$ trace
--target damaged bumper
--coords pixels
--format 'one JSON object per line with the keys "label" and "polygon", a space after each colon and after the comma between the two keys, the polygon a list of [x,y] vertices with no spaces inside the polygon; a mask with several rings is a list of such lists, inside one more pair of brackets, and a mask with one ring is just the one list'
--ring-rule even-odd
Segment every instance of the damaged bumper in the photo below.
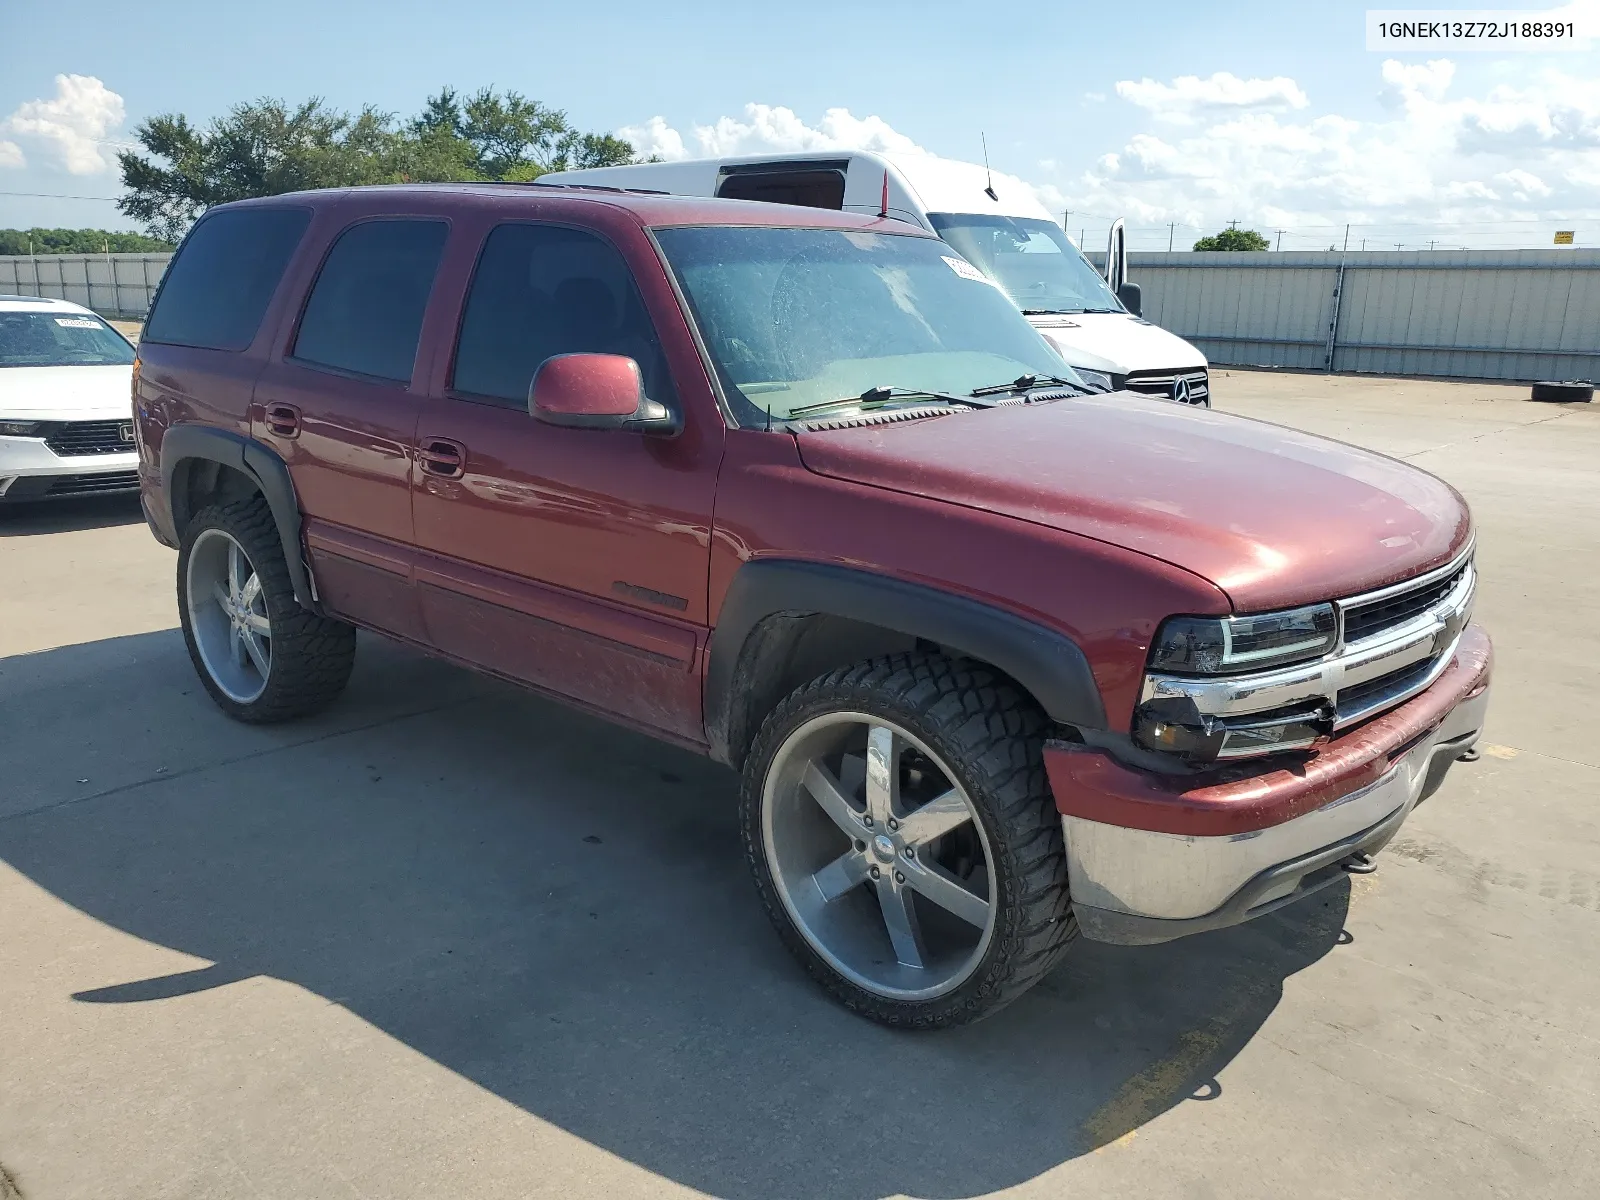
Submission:
{"label": "damaged bumper", "polygon": [[1063,823],[1074,908],[1085,936],[1119,944],[1151,944],[1242,922],[1285,905],[1343,876],[1343,864],[1358,852],[1372,853],[1388,843],[1413,808],[1437,788],[1449,766],[1478,740],[1487,706],[1493,649],[1485,632],[1473,625],[1464,631],[1449,665],[1427,691],[1320,748],[1314,756],[1293,766],[1252,774],[1241,768],[1219,772],[1198,785],[1193,778],[1164,777],[1127,767],[1101,750],[1056,741],[1045,748],[1046,766]]}

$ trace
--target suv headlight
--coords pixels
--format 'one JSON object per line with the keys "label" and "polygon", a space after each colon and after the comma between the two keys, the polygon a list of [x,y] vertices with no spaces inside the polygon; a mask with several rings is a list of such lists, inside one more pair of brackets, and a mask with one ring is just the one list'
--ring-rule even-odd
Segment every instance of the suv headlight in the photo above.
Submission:
{"label": "suv headlight", "polygon": [[1113,378],[1105,373],[1075,366],[1072,369],[1082,378],[1089,387],[1099,392],[1110,392],[1115,390]]}
{"label": "suv headlight", "polygon": [[1332,604],[1321,604],[1280,612],[1224,618],[1179,616],[1166,620],[1159,629],[1149,656],[1150,670],[1177,674],[1220,675],[1259,670],[1320,657],[1334,648],[1337,640],[1337,618]]}

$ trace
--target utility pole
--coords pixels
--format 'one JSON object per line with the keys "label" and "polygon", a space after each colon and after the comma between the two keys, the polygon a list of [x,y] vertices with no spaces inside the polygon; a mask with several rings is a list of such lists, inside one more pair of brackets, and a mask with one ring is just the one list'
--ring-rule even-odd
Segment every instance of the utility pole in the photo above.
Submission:
{"label": "utility pole", "polygon": [[1237,229],[1239,223],[1239,219],[1234,219],[1229,221],[1229,229]]}
{"label": "utility pole", "polygon": [[1175,229],[1175,222],[1169,222],[1169,245],[1168,249],[1169,253],[1173,251],[1173,245]]}
{"label": "utility pole", "polygon": [[1363,238],[1361,242],[1361,251],[1364,252],[1365,250],[1365,244],[1367,239]]}
{"label": "utility pole", "polygon": [[1403,243],[1396,243],[1394,248],[1398,251],[1403,248]]}
{"label": "utility pole", "polygon": [[1347,253],[1350,234],[1350,225],[1347,223],[1345,231],[1344,242],[1344,251]]}
{"label": "utility pole", "polygon": [[1282,228],[1275,231],[1277,236],[1274,249],[1277,251],[1281,250],[1281,240],[1282,236],[1285,231]]}
{"label": "utility pole", "polygon": [[1429,244],[1429,250],[1432,251],[1435,245],[1435,239],[1430,239]]}
{"label": "utility pole", "polygon": [[1070,209],[1064,210],[1063,227],[1064,231],[1068,228],[1070,221]]}

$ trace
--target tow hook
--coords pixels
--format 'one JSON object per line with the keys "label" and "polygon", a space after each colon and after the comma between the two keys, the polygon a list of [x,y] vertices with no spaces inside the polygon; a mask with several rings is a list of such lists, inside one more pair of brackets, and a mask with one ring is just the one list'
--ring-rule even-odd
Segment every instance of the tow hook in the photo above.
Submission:
{"label": "tow hook", "polygon": [[1378,864],[1372,856],[1364,851],[1357,851],[1342,861],[1341,865],[1344,871],[1353,874],[1368,874],[1376,871]]}
{"label": "tow hook", "polygon": [[1457,761],[1470,763],[1478,761],[1480,757],[1480,753],[1475,745],[1457,756]]}

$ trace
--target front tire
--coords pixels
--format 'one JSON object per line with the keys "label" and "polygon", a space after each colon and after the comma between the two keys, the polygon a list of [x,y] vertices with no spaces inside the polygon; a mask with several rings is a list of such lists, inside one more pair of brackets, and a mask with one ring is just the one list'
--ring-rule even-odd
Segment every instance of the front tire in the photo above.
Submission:
{"label": "front tire", "polygon": [[353,668],[356,630],[350,625],[305,611],[295,599],[277,527],[265,499],[259,496],[203,509],[189,522],[182,536],[177,568],[177,589],[182,628],[189,654],[209,695],[231,718],[250,723],[275,723],[303,716],[323,708],[341,693]]}
{"label": "front tire", "polygon": [[812,977],[847,1008],[892,1027],[937,1028],[980,1020],[1017,998],[1056,965],[1078,932],[1069,904],[1064,843],[1041,760],[1045,718],[1027,697],[979,664],[918,654],[899,655],[835,671],[798,688],[767,717],[746,760],[741,805],[744,841],[759,893],[779,935]]}

